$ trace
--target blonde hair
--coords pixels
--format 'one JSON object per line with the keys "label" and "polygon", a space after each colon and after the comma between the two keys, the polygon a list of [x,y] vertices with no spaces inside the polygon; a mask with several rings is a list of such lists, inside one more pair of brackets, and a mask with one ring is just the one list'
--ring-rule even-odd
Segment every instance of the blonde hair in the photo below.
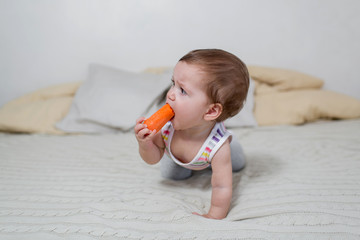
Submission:
{"label": "blonde hair", "polygon": [[189,64],[194,64],[198,66],[207,74],[206,85],[206,92],[212,103],[218,103],[222,105],[222,114],[215,120],[218,122],[226,120],[226,119],[234,116],[242,109],[245,99],[246,99],[249,86],[249,75],[247,67],[239,58],[232,54],[223,50],[217,49],[198,49],[190,52],[181,58],[179,61],[183,61]]}

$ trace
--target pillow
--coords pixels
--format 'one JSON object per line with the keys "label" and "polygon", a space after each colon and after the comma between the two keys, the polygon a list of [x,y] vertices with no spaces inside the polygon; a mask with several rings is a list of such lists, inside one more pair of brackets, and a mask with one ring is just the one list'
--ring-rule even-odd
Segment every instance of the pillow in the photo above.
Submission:
{"label": "pillow", "polygon": [[72,105],[68,114],[63,120],[56,124],[58,128],[66,132],[101,133],[119,131],[128,131],[132,129],[135,124],[135,120],[142,115],[146,115],[149,109],[153,106],[156,99],[170,83],[171,76],[171,72],[166,72],[159,75],[147,73],[135,73],[96,64],[91,64],[89,70],[89,74],[88,78],[77,91]]}
{"label": "pillow", "polygon": [[81,82],[73,82],[53,86],[35,91],[36,92],[29,93],[6,104],[0,109],[0,131],[11,132],[34,133],[63,134],[65,133],[59,130],[54,127],[54,124],[65,116],[69,110],[73,97]]}
{"label": "pillow", "polygon": [[322,87],[323,81],[320,79],[306,74],[291,70],[276,68],[257,66],[248,66],[249,73],[252,78],[257,81],[273,86],[277,89],[281,91],[296,89],[300,89],[313,88],[318,89]]}
{"label": "pillow", "polygon": [[345,119],[360,118],[360,101],[352,97],[331,91],[319,90],[293,90],[295,91],[282,92],[274,94],[258,95],[255,98],[256,103],[255,110],[255,118],[260,126],[269,125],[298,124],[314,121],[321,118],[332,119]]}
{"label": "pillow", "polygon": [[225,126],[230,128],[239,127],[252,127],[257,126],[257,123],[255,119],[253,111],[254,109],[254,93],[255,85],[254,81],[250,78],[248,93],[245,103],[242,110],[236,115],[233,117],[225,121]]}

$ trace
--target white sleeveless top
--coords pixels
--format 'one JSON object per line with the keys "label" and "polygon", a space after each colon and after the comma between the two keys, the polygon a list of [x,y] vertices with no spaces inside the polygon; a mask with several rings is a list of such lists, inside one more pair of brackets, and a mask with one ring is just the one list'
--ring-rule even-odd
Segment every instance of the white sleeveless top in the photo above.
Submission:
{"label": "white sleeveless top", "polygon": [[230,136],[232,136],[231,132],[227,131],[223,123],[223,122],[216,123],[214,127],[195,157],[192,161],[188,163],[184,163],[175,158],[171,152],[171,147],[170,149],[171,142],[174,132],[173,126],[170,121],[161,129],[163,139],[165,144],[165,149],[166,153],[173,161],[179,165],[192,170],[202,170],[210,166],[213,157],[217,151],[224,143]]}

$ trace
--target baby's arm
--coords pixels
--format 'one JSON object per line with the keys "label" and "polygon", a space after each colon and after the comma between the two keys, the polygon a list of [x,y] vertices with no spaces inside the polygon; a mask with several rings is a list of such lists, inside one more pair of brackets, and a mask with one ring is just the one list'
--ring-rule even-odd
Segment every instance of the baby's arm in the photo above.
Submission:
{"label": "baby's arm", "polygon": [[164,149],[165,147],[163,141],[162,142],[161,132],[156,132],[156,130],[152,131],[148,129],[146,125],[142,123],[142,122],[146,119],[142,117],[138,119],[137,118],[135,128],[134,126],[135,135],[139,145],[139,151],[140,155],[145,162],[149,164],[154,164],[158,163],[161,159],[164,153]]}
{"label": "baby's arm", "polygon": [[212,160],[212,180],[211,178],[212,189],[211,206],[208,213],[202,216],[209,218],[218,219],[222,219],[226,217],[228,213],[230,207],[232,196],[232,171],[231,154],[229,140],[219,149],[215,155]]}

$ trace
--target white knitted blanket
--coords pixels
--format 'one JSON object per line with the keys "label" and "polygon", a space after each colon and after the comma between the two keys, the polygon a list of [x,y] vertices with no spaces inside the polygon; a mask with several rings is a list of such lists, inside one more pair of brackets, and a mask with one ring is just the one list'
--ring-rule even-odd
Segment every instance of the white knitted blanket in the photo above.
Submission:
{"label": "white knitted blanket", "polygon": [[247,167],[239,173],[235,173],[232,207],[226,220],[211,220],[192,215],[193,211],[205,213],[209,209],[211,193],[211,171],[198,172],[190,179],[183,181],[164,180],[160,177],[159,166],[149,166],[142,161],[137,152],[137,144],[133,134],[92,135],[60,136],[0,134],[0,239],[172,239],[360,239],[360,120],[321,122],[299,126],[259,127],[231,130],[243,145],[247,158]]}

